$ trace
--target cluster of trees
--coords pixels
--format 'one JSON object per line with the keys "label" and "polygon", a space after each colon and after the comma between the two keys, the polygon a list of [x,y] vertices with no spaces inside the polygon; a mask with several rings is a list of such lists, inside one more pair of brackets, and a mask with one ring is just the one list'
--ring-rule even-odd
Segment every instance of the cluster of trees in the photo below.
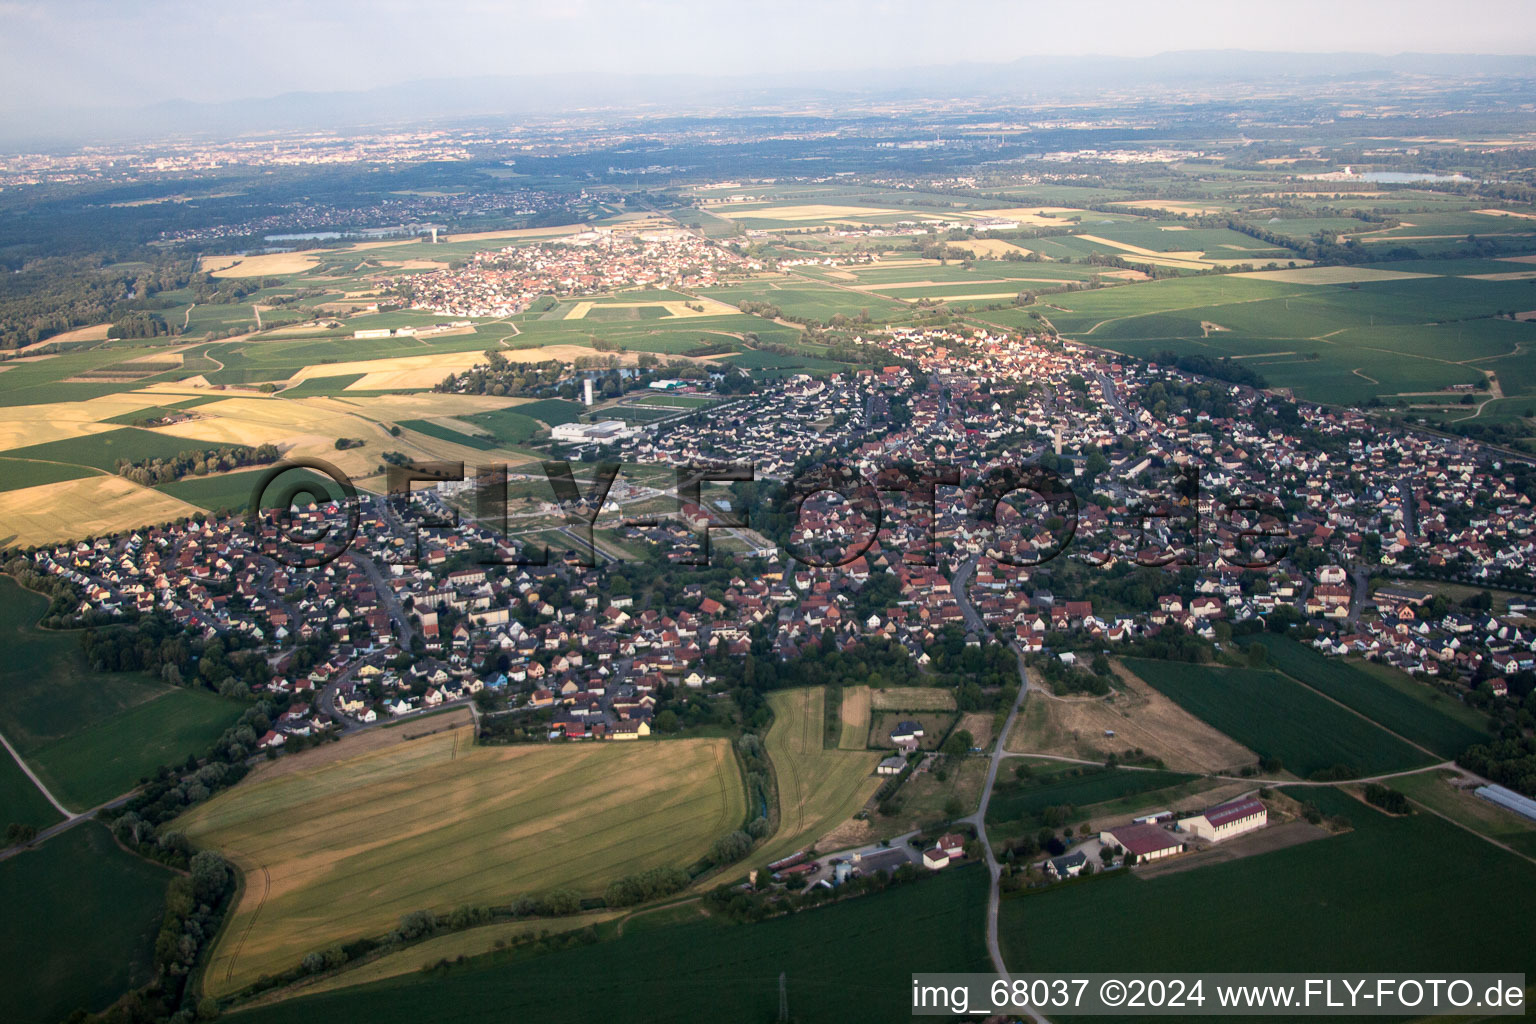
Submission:
{"label": "cluster of trees", "polygon": [[1406,796],[1400,792],[1387,786],[1377,783],[1370,783],[1365,787],[1364,794],[1368,802],[1391,814],[1404,815],[1412,813],[1412,807]]}
{"label": "cluster of trees", "polygon": [[827,903],[879,892],[896,886],[920,883],[935,876],[934,872],[924,870],[908,863],[889,873],[881,871],[849,879],[834,890],[814,885],[797,892],[769,888],[771,883],[767,872],[760,869],[756,891],[747,891],[734,887],[719,887],[703,897],[714,910],[735,921],[749,923],[800,911]]}
{"label": "cluster of trees", "polygon": [[1506,737],[1487,744],[1478,744],[1468,748],[1457,760],[1458,764],[1494,782],[1528,796],[1536,797],[1536,737],[1515,735]]}
{"label": "cluster of trees", "polygon": [[172,331],[164,317],[157,313],[143,310],[128,312],[116,320],[108,330],[108,338],[138,339],[168,336]]}
{"label": "cluster of trees", "polygon": [[239,446],[182,451],[172,458],[119,459],[116,468],[118,474],[145,486],[153,486],[177,480],[188,475],[203,475],[256,465],[266,465],[276,462],[282,454],[275,445],[268,443],[254,448]]}
{"label": "cluster of trees", "polygon": [[678,892],[687,887],[692,879],[686,870],[678,868],[659,867],[648,871],[626,876],[609,884],[605,891],[605,902],[610,907],[626,907]]}
{"label": "cluster of trees", "polygon": [[163,254],[147,256],[150,266],[108,271],[108,258],[101,255],[85,257],[50,257],[32,260],[12,273],[0,274],[0,349],[11,349],[35,343],[77,327],[116,321],[148,305],[148,297],[158,291],[184,287],[195,276],[195,260],[178,260]]}
{"label": "cluster of trees", "polygon": [[1201,354],[1179,355],[1171,351],[1161,351],[1151,359],[1161,365],[1172,365],[1184,372],[1214,379],[1226,381],[1256,389],[1264,389],[1267,385],[1265,378],[1250,368],[1229,357],[1212,358]]}

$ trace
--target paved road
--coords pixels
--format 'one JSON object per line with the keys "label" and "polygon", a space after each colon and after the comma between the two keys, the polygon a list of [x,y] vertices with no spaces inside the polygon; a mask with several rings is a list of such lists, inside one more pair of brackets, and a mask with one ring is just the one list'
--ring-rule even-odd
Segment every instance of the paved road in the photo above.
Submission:
{"label": "paved road", "polygon": [[[1006,980],[1011,978],[1002,955],[998,935],[999,928],[1001,867],[988,838],[985,818],[999,768],[1005,756],[1004,746],[1029,687],[1029,678],[1023,654],[1016,645],[1009,643],[1018,663],[1020,686],[1016,698],[995,741],[979,806],[975,813],[959,821],[973,826],[982,845],[990,882],[987,918],[987,944],[994,971]],[[952,591],[969,627],[984,636],[986,632],[985,626],[969,600],[966,585],[976,566],[979,557],[973,555],[958,567],[951,580]],[[1034,1021],[1045,1024],[1047,1018],[1030,1009],[1027,1014]]]}

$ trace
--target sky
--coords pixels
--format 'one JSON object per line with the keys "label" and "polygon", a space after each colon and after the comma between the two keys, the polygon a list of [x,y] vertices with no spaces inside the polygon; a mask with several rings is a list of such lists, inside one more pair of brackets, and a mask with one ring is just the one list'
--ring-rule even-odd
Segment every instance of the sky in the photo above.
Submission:
{"label": "sky", "polygon": [[1231,0],[951,0],[781,0],[772,4],[697,0],[262,0],[256,4],[211,0],[0,0],[0,111],[37,108],[139,106],[171,99],[218,101],[302,91],[359,90],[416,79],[580,71],[734,74],[1009,61],[1039,53],[1141,56],[1188,49],[1536,54],[1536,4],[1528,0],[1291,0],[1260,5]]}

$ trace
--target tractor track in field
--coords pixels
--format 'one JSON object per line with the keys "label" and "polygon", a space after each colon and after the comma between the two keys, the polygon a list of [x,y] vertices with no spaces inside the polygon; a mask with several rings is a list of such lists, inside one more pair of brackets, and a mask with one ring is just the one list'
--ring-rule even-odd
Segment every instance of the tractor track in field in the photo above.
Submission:
{"label": "tractor track in field", "polygon": [[245,943],[256,923],[270,893],[270,873],[264,864],[260,869],[263,877],[263,892],[246,926],[234,948],[231,952],[227,964],[224,979],[226,983],[230,981],[233,975],[233,971]]}

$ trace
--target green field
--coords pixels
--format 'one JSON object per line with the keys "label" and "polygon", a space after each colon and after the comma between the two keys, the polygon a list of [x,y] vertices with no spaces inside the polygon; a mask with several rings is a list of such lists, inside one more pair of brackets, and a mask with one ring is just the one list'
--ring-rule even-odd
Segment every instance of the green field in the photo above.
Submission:
{"label": "green field", "polygon": [[521,408],[511,408],[460,417],[464,422],[472,424],[494,438],[500,447],[521,446],[545,431],[535,416],[523,412]]}
{"label": "green field", "polygon": [[165,889],[172,872],[121,850],[104,826],[91,822],[75,826],[39,848],[0,862],[0,902],[7,910],[0,923],[0,945],[12,952],[0,961],[0,987],[5,993],[5,1019],[13,1024],[55,1024],[76,1009],[102,1011],[121,994],[151,980],[153,942],[161,921]]}
{"label": "green field", "polygon": [[740,827],[746,811],[744,789],[726,740],[476,747],[467,726],[308,766],[301,763],[265,779],[259,774],[186,813],[175,826],[196,843],[224,850],[245,874],[245,892],[212,958],[204,981],[209,991],[227,995],[266,974],[294,967],[305,954],[340,941],[384,934],[407,912],[507,902],[516,895],[566,888],[597,896],[615,878],[661,866],[687,867],[703,856],[716,838]]}
{"label": "green field", "polygon": [[1464,826],[1507,845],[1531,857],[1536,857],[1536,822],[1531,821],[1475,795],[1470,788],[1455,788],[1449,782],[1460,780],[1458,773],[1444,770],[1432,770],[1391,780],[1391,786],[1431,810],[1439,813]]}
{"label": "green field", "polygon": [[1340,659],[1327,657],[1289,638],[1263,634],[1259,639],[1269,651],[1271,660],[1281,671],[1374,720],[1405,739],[1429,749],[1447,759],[1454,759],[1471,745],[1490,741],[1489,733],[1473,724],[1482,716],[1427,685],[1405,679],[1400,688],[1389,685],[1386,681]]}
{"label": "green field", "polygon": [[68,464],[114,472],[119,459],[171,459],[183,452],[226,448],[231,446],[203,442],[133,427],[125,427],[93,434],[9,450],[5,456],[10,459],[25,459]]}
{"label": "green field", "polygon": [[1036,764],[1036,774],[1016,787],[1000,787],[995,789],[988,807],[987,818],[988,826],[1014,822],[1030,825],[1045,809],[1067,805],[1079,809],[1104,802],[1152,792],[1195,780],[1198,776],[1164,771],[1145,771],[1089,766],[1078,768],[1042,769]]}
{"label": "green field", "polygon": [[46,461],[37,461],[0,457],[0,491],[7,491],[71,480],[97,475],[97,471],[82,466]]}
{"label": "green field", "polygon": [[553,426],[577,421],[584,411],[584,406],[579,403],[560,399],[542,399],[517,406],[516,410],[520,415],[529,417]]}
{"label": "green field", "polygon": [[0,728],[60,801],[77,811],[87,809],[132,789],[142,777],[161,764],[203,752],[238,715],[240,705],[205,691],[171,687],[137,673],[95,673],[85,662],[78,633],[42,631],[34,627],[47,602],[8,577],[0,581],[0,634],[7,638],[8,659],[0,672]]}
{"label": "green field", "polygon": [[[1290,795],[1351,820],[1353,831],[1250,857],[1148,879],[1124,871],[1004,898],[999,934],[1007,964],[1013,971],[1202,971],[1217,963],[1226,971],[1310,971],[1326,960],[1328,970],[1409,972],[1471,970],[1532,972],[1536,922],[1524,897],[1536,884],[1536,866],[1428,813],[1392,819],[1330,788],[1288,790]],[[1108,943],[1096,928],[1062,928],[1062,922],[1112,921],[1141,934],[1169,934],[1169,941]]]}
{"label": "green field", "polygon": [[[969,867],[947,871],[918,883],[754,925],[733,925],[709,921],[624,929],[622,938],[522,961],[507,953],[474,960],[443,975],[411,974],[368,986],[259,1008],[240,1014],[249,1024],[284,1024],[325,1019],[357,1019],[382,1024],[407,1024],[422,1020],[519,1020],[601,1024],[671,1024],[676,1021],[769,1022],[778,1019],[780,974],[784,976],[792,1020],[805,1024],[880,1024],[909,1018],[911,974],[915,971],[981,972],[990,969],[982,934],[988,886],[985,871]],[[943,936],[944,941],[891,941],[896,934]],[[579,995],[558,980],[580,978]]]}
{"label": "green field", "polygon": [[0,830],[11,823],[29,825],[41,829],[59,822],[63,818],[27,776],[8,753],[0,750],[0,789]]}
{"label": "green field", "polygon": [[1127,658],[1127,668],[1205,722],[1262,756],[1280,759],[1286,769],[1303,777],[1337,766],[1347,767],[1354,776],[1403,770],[1433,759],[1369,722],[1277,672]]}
{"label": "green field", "polygon": [[1339,283],[1309,284],[1281,274],[1255,277],[1226,276],[1172,279],[1060,296],[1032,306],[1068,338],[1146,359],[1168,350],[1180,355],[1235,356],[1273,387],[1292,388],[1299,397],[1325,402],[1358,403],[1482,381],[1479,367],[1497,372],[1507,395],[1536,394],[1528,353],[1536,337],[1536,324],[1494,319],[1495,314],[1530,307],[1533,290],[1528,282],[1483,280],[1444,274],[1444,260],[1418,267],[1409,261],[1390,265],[1391,271],[1428,275],[1396,280],[1384,277],[1385,266],[1320,268],[1315,272]]}
{"label": "green field", "polygon": [[767,699],[775,717],[764,743],[774,769],[778,792],[779,828],[754,854],[755,861],[770,862],[811,845],[860,809],[878,787],[879,779],[873,773],[881,754],[823,748],[825,690],[820,687],[773,692]]}
{"label": "green field", "polygon": [[[262,468],[207,476],[191,476],[159,486],[158,490],[210,511],[225,511],[242,512],[249,509],[255,487],[268,470]],[[282,475],[282,490],[303,480],[317,487],[315,494],[338,498],[342,496],[338,485],[328,477],[303,469],[288,469]],[[269,502],[274,500],[275,486],[264,496]]]}
{"label": "green field", "polygon": [[450,427],[424,420],[402,420],[399,426],[436,438],[471,448],[484,451],[496,448],[496,443],[485,436],[465,434]]}

